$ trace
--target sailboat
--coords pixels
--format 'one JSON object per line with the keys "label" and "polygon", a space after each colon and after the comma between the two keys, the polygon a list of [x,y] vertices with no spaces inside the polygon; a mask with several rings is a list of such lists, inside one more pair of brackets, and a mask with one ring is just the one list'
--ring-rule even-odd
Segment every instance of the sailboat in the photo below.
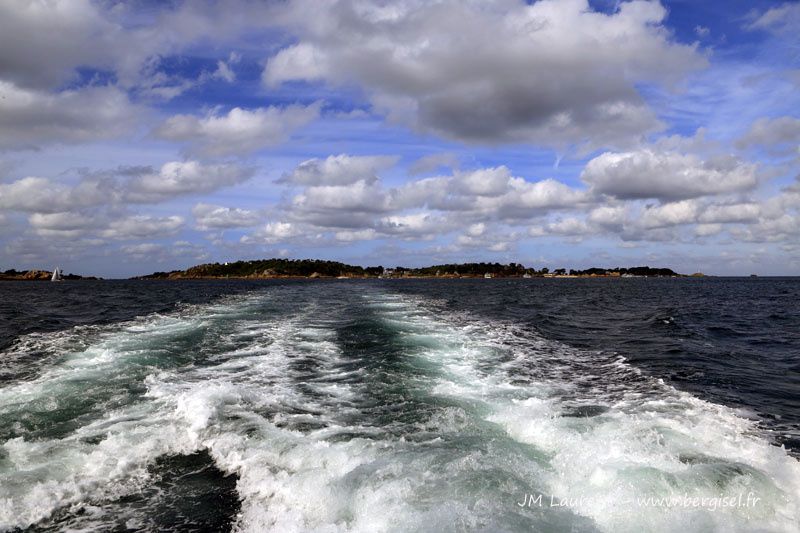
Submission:
{"label": "sailboat", "polygon": [[52,278],[51,276],[51,281],[55,282],[58,281],[63,281],[62,274],[59,268],[57,266],[53,271]]}

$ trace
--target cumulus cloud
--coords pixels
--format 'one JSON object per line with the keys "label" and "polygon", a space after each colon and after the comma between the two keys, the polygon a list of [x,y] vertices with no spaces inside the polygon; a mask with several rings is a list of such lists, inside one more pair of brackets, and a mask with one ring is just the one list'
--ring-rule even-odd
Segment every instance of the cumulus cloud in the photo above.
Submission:
{"label": "cumulus cloud", "polygon": [[786,241],[796,244],[798,237],[800,237],[800,215],[791,213],[785,213],[777,217],[760,220],[757,224],[732,229],[731,233],[739,240],[747,242],[782,242]]}
{"label": "cumulus cloud", "polygon": [[154,243],[141,243],[137,244],[124,245],[119,248],[124,253],[132,256],[138,259],[152,257],[156,255],[164,254],[168,249],[163,245]]}
{"label": "cumulus cloud", "polygon": [[495,245],[505,247],[513,240],[507,237],[487,236],[478,231],[486,229],[490,223],[520,223],[558,210],[582,208],[589,199],[586,191],[572,188],[553,179],[530,181],[516,176],[505,166],[480,168],[454,172],[450,175],[414,179],[395,187],[386,187],[378,174],[379,168],[387,168],[396,162],[396,158],[383,156],[353,156],[343,154],[304,162],[280,179],[279,183],[305,186],[279,206],[277,212],[282,222],[273,222],[246,237],[243,241],[271,244],[285,240],[312,242],[327,233],[340,242],[386,238],[410,240],[428,240],[468,228],[460,238],[461,246],[479,247],[482,242],[487,249]]}
{"label": "cumulus cloud", "polygon": [[74,238],[84,236],[91,230],[96,229],[99,225],[104,223],[104,217],[92,216],[84,213],[68,212],[60,213],[34,213],[29,216],[28,221],[30,226],[38,236],[50,236],[64,238]]}
{"label": "cumulus cloud", "polygon": [[586,211],[571,211],[564,215],[556,214],[554,218],[537,222],[529,228],[528,235],[533,237],[554,236],[569,237],[577,240],[596,235],[620,237],[624,242],[699,242],[726,232],[728,238],[749,242],[789,242],[798,235],[793,233],[798,216],[797,209],[800,205],[792,191],[787,189],[775,196],[759,201],[737,199],[736,195],[723,199],[702,198],[670,201],[653,204],[640,200],[620,201],[613,205],[598,205]]}
{"label": "cumulus cloud", "polygon": [[338,1],[322,3],[298,0],[278,18],[295,31],[300,41],[271,56],[263,73],[263,82],[271,87],[290,80],[325,81],[335,84],[357,83],[366,89],[375,108],[418,129],[473,143],[534,142],[549,145],[624,145],[661,126],[638,92],[636,83],[675,84],[689,71],[704,67],[707,61],[694,47],[675,43],[662,24],[667,12],[658,2],[624,2],[616,13],[609,15],[593,11],[586,0],[524,2],[461,2],[449,0],[433,3],[411,0],[386,5],[375,2]]}
{"label": "cumulus cloud", "polygon": [[575,217],[567,217],[538,226],[534,226],[529,229],[528,234],[533,237],[549,236],[554,235],[577,237],[582,237],[591,235],[594,231],[585,221]]}
{"label": "cumulus cloud", "polygon": [[112,86],[87,87],[53,94],[37,90],[23,89],[0,78],[0,149],[35,149],[46,143],[56,142],[71,143],[114,137],[126,132],[134,122],[138,111],[124,92]]}
{"label": "cumulus cloud", "polygon": [[474,196],[483,196],[494,197],[502,195],[508,191],[509,184],[512,177],[510,170],[504,166],[499,167],[478,169],[473,171],[456,173],[452,183],[455,191]]}
{"label": "cumulus cloud", "polygon": [[[450,213],[461,221],[492,219],[525,219],[552,210],[577,206],[586,200],[587,194],[551,179],[532,182],[512,175],[509,169],[503,166],[456,172],[452,175],[413,180],[394,188],[386,188],[375,174],[370,173],[375,161],[340,156],[336,158],[303,163],[280,181],[295,183],[313,183],[294,196],[284,208],[290,219],[319,227],[344,229],[369,228],[385,231],[392,226],[389,217],[408,214],[408,210],[425,209]],[[367,168],[366,172],[340,172],[341,168],[358,161],[354,166]],[[344,185],[316,185],[316,183],[344,183],[353,179],[358,180]]]}
{"label": "cumulus cloud", "polygon": [[737,141],[737,145],[741,148],[756,147],[763,147],[769,152],[776,155],[794,155],[800,158],[800,118],[786,116],[775,118],[762,118],[753,123],[748,132]]}
{"label": "cumulus cloud", "polygon": [[319,226],[329,227],[350,228],[369,226],[375,215],[391,210],[390,199],[385,190],[377,184],[361,180],[346,186],[336,186],[328,185],[307,187],[299,194],[294,196],[289,207],[290,217]]}
{"label": "cumulus cloud", "polygon": [[759,204],[752,202],[744,203],[722,204],[712,204],[706,207],[698,218],[699,222],[710,224],[729,223],[750,223],[758,221],[762,213],[762,209]]}
{"label": "cumulus cloud", "polygon": [[0,71],[6,79],[25,86],[42,88],[56,85],[72,77],[75,66],[82,65],[110,66],[112,62],[112,51],[115,47],[111,38],[116,26],[106,20],[94,4],[88,0],[57,0],[46,2],[24,0],[17,2],[0,2]]}
{"label": "cumulus cloud", "polygon": [[320,102],[306,106],[293,105],[282,108],[272,106],[248,110],[237,107],[233,108],[226,114],[210,113],[202,117],[191,115],[176,115],[169,118],[155,131],[155,135],[163,139],[187,143],[189,152],[206,156],[222,156],[247,154],[268,146],[272,146],[286,141],[294,131],[316,119],[319,115],[321,105]]}
{"label": "cumulus cloud", "polygon": [[621,232],[622,228],[627,216],[627,211],[625,206],[619,205],[614,206],[600,206],[593,209],[588,214],[587,219],[592,226],[602,228],[608,231]]}
{"label": "cumulus cloud", "polygon": [[103,237],[117,239],[148,238],[160,237],[173,235],[184,226],[184,219],[179,216],[158,217],[146,215],[134,215],[111,221],[106,229],[101,233]]}
{"label": "cumulus cloud", "polygon": [[587,199],[584,191],[577,190],[553,179],[546,179],[532,182],[520,177],[513,176],[507,167],[501,166],[456,172],[451,176],[443,176],[412,181],[392,192],[392,198],[396,207],[411,207],[424,206],[436,210],[468,213],[486,218],[505,219],[531,218],[546,211],[577,206]]}
{"label": "cumulus cloud", "polygon": [[231,164],[204,165],[196,161],[189,161],[179,162],[175,161],[164,164],[158,172],[147,173],[133,177],[126,185],[126,199],[133,202],[156,202],[182,195],[209,192],[223,187],[235,185],[247,180],[254,175],[255,169]]}
{"label": "cumulus cloud", "polygon": [[99,2],[88,0],[22,0],[0,3],[0,149],[37,149],[49,143],[76,143],[109,138],[132,132],[146,112],[142,104],[132,104],[127,95],[134,93],[140,102],[149,98],[169,99],[211,78],[235,80],[231,66],[239,57],[233,53],[226,61],[220,60],[214,73],[190,80],[170,69],[168,60],[206,36],[220,44],[253,26],[263,28],[271,7],[243,1],[197,3],[189,2],[165,4],[143,10],[137,3]]}
{"label": "cumulus cloud", "polygon": [[[114,72],[121,86],[132,89],[152,82],[151,75],[163,75],[163,71],[153,70],[161,58],[176,54],[204,39],[212,38],[218,45],[235,41],[242,33],[255,29],[263,29],[274,16],[274,7],[264,3],[241,0],[228,0],[224,2],[181,2],[161,3],[156,9],[146,8],[135,2],[96,2],[89,0],[21,0],[0,3],[0,69],[3,78],[22,86],[43,89],[51,89],[75,78],[77,68],[82,67]],[[236,62],[236,55],[228,57],[227,66]]]}
{"label": "cumulus cloud", "polygon": [[377,225],[377,229],[383,236],[393,236],[406,239],[420,239],[425,240],[434,238],[435,236],[445,234],[456,229],[457,224],[454,220],[441,216],[437,216],[432,213],[424,212],[417,212],[400,215],[396,215],[384,217],[379,220]]}
{"label": "cumulus cloud", "polygon": [[409,173],[412,175],[424,174],[444,167],[454,169],[458,168],[459,164],[459,160],[456,155],[448,152],[441,152],[424,156],[413,163],[409,169]]}
{"label": "cumulus cloud", "polygon": [[269,222],[258,229],[249,235],[242,236],[240,242],[244,244],[272,244],[285,241],[305,234],[304,229],[296,224],[288,222]]}
{"label": "cumulus cloud", "polygon": [[130,167],[86,174],[75,184],[64,183],[52,179],[37,177],[26,177],[6,184],[0,183],[0,209],[42,213],[55,213],[106,205],[120,205],[128,203],[152,203],[161,202],[180,196],[210,192],[223,187],[239,184],[253,176],[255,169],[231,164],[205,165],[195,161],[174,161],[164,164],[158,171],[148,167]]}
{"label": "cumulus cloud", "polygon": [[691,200],[682,200],[684,201],[672,202],[661,205],[649,207],[644,210],[639,221],[641,225],[646,229],[660,228],[693,223],[697,218],[700,207],[697,201]]}
{"label": "cumulus cloud", "polygon": [[61,184],[45,178],[35,177],[28,177],[6,184],[0,184],[0,209],[19,211],[45,213],[54,213],[68,211],[74,209],[98,205],[110,201],[113,194],[112,190],[106,188],[102,182],[91,180],[84,181],[75,186]]}
{"label": "cumulus cloud", "polygon": [[367,229],[352,231],[353,230],[338,231],[334,233],[334,237],[337,241],[344,242],[351,242],[365,240],[374,240],[378,235],[374,229],[369,228]]}
{"label": "cumulus cloud", "polygon": [[636,151],[618,153],[606,152],[589,161],[581,174],[581,179],[590,186],[593,192],[623,199],[636,199],[655,198],[665,200],[677,200],[752,189],[758,184],[756,165],[741,160],[733,156],[718,156],[703,160],[691,154],[644,148]]}
{"label": "cumulus cloud", "polygon": [[197,228],[202,230],[217,229],[223,229],[256,226],[262,217],[256,212],[250,210],[199,203],[193,207],[192,213],[197,223]]}
{"label": "cumulus cloud", "polygon": [[518,232],[514,231],[502,230],[498,227],[494,227],[490,228],[487,224],[482,224],[469,226],[465,232],[457,236],[451,248],[452,252],[462,252],[466,249],[483,249],[495,252],[504,252],[510,250],[521,236]]}
{"label": "cumulus cloud", "polygon": [[341,154],[323,159],[312,159],[302,162],[292,171],[283,175],[279,182],[300,185],[322,186],[326,185],[333,186],[349,185],[361,181],[368,183],[373,183],[378,180],[378,173],[395,165],[399,157],[391,156],[353,156]]}

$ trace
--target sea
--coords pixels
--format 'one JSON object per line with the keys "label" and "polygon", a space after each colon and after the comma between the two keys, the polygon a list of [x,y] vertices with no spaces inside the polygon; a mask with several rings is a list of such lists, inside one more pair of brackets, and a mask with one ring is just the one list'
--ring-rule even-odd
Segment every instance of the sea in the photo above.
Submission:
{"label": "sea", "polygon": [[0,531],[292,531],[682,532],[798,532],[800,522],[800,278],[492,279],[100,281],[0,283]]}

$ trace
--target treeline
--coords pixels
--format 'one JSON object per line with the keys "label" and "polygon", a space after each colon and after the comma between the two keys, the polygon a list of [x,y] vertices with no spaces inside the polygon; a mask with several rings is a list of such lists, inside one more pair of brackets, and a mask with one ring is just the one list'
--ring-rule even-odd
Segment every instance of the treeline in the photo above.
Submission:
{"label": "treeline", "polygon": [[428,276],[459,275],[457,276],[482,276],[488,273],[494,276],[503,277],[514,277],[521,276],[525,274],[534,275],[538,273],[535,269],[525,267],[524,265],[515,263],[504,264],[496,263],[482,263],[442,264],[419,268],[411,268],[397,267],[393,270],[397,273],[408,273],[409,275]]}
{"label": "treeline", "polygon": [[679,276],[673,270],[665,268],[638,267],[606,269],[592,268],[585,270],[567,270],[563,268],[556,269],[551,272],[547,267],[538,270],[513,262],[508,264],[479,262],[475,263],[442,264],[418,268],[410,268],[399,266],[386,269],[382,266],[365,267],[333,261],[302,259],[273,259],[205,264],[194,266],[184,271],[157,272],[137,279],[224,278],[320,277],[482,277],[488,275],[496,277],[583,276],[620,276],[625,275],[654,277],[659,276]]}
{"label": "treeline", "polygon": [[648,266],[640,266],[640,267],[607,269],[597,268],[592,268],[584,270],[578,270],[570,269],[568,274],[576,276],[604,276],[616,274],[619,275],[627,275],[649,277],[669,277],[678,276],[680,275],[668,268],[652,268]]}
{"label": "treeline", "polygon": [[306,259],[300,260],[273,258],[274,259],[205,264],[194,266],[184,271],[156,272],[150,275],[140,277],[144,279],[186,278],[225,277],[241,278],[254,277],[309,277],[313,275],[325,277],[354,276],[352,277],[377,276],[382,273],[383,267],[364,267],[350,265],[334,261],[314,260]]}

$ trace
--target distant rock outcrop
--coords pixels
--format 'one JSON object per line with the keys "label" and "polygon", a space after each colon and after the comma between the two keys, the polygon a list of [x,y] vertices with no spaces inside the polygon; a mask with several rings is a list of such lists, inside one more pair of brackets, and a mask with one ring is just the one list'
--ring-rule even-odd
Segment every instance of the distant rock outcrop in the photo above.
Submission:
{"label": "distant rock outcrop", "polygon": [[[38,270],[36,269],[24,271],[18,271],[14,269],[10,269],[0,273],[0,281],[49,281],[52,276],[52,271]],[[61,275],[63,280],[95,280],[100,279],[95,277],[88,277],[72,274]]]}
{"label": "distant rock outcrop", "polygon": [[653,268],[646,266],[627,268],[575,270],[557,269],[550,273],[548,267],[538,270],[516,263],[503,264],[497,263],[473,263],[443,264],[426,267],[410,268],[399,266],[392,268],[384,268],[383,266],[365,267],[333,261],[304,259],[300,260],[277,258],[260,260],[202,264],[191,267],[183,271],[157,272],[134,279],[218,279],[327,278],[345,279],[350,278],[513,278],[558,277],[683,277],[669,268]]}

